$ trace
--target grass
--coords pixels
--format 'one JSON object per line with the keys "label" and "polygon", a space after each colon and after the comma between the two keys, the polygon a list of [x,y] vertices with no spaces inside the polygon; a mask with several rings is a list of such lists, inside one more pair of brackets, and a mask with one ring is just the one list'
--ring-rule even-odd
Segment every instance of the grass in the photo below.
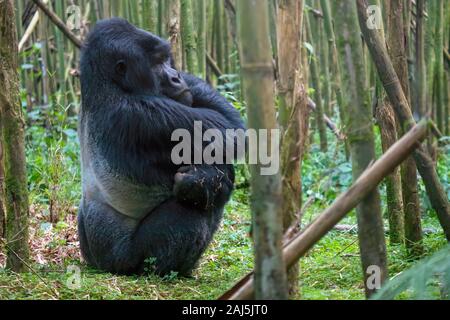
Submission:
{"label": "grass", "polygon": [[[239,279],[252,269],[252,249],[248,234],[250,217],[247,203],[241,201],[240,197],[246,197],[244,190],[239,190],[227,206],[224,222],[211,245],[203,257],[198,268],[192,278],[145,276],[147,277],[121,276],[100,272],[81,264],[78,260],[68,259],[58,264],[52,263],[45,265],[33,264],[33,267],[43,280],[31,272],[17,274],[0,268],[0,299],[216,299]],[[301,276],[299,280],[301,287],[301,298],[306,299],[364,299],[356,232],[332,231],[317,244],[301,262]],[[414,263],[407,260],[405,251],[400,246],[388,246],[390,275],[393,276],[409,267]],[[440,234],[431,234],[425,237],[425,244],[431,254],[447,243]],[[79,266],[81,271],[81,288],[72,288],[69,283],[73,274],[67,272],[67,266],[73,264]],[[355,217],[349,216],[342,222],[350,224],[354,223]]]}
{"label": "grass", "polygon": [[[244,196],[244,191],[236,192],[234,197],[227,206],[225,214],[226,218],[210,247],[204,255],[198,268],[192,278],[184,278],[170,277],[162,278],[155,276],[136,277],[132,276],[118,276],[107,273],[103,273],[81,264],[78,260],[69,259],[59,264],[51,264],[43,266],[33,265],[34,270],[45,280],[30,272],[19,275],[0,268],[0,299],[162,299],[215,299],[229,287],[239,278],[251,270],[251,244],[248,236],[249,226],[248,204],[240,202],[239,198]],[[66,273],[66,267],[72,264],[80,266],[82,278],[80,289],[72,289],[66,284],[74,274]]]}

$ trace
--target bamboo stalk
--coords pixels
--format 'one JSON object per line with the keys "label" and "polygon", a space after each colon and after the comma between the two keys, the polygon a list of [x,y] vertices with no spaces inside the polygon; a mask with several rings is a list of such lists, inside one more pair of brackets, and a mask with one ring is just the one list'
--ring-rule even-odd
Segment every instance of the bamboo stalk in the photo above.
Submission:
{"label": "bamboo stalk", "polygon": [[192,8],[192,0],[181,0],[181,30],[182,44],[184,49],[184,53],[186,61],[186,70],[191,73],[196,74],[197,72],[196,46],[196,42],[193,23]]}
{"label": "bamboo stalk", "polygon": [[199,75],[204,79],[206,78],[206,57],[205,53],[206,45],[206,5],[205,0],[197,0],[197,12],[198,10],[197,16],[198,22],[197,20],[198,25],[197,30],[197,49],[198,71]]}
{"label": "bamboo stalk", "polygon": [[444,11],[444,2],[440,1],[435,4],[436,8],[435,9],[435,44],[435,65],[436,87],[436,102],[435,100],[436,116],[435,121],[440,131],[445,131],[445,114],[444,93],[445,89],[444,82],[444,61],[442,53],[444,46]]}
{"label": "bamboo stalk", "polygon": [[166,0],[158,0],[158,20],[157,18],[158,24],[158,35],[161,37],[165,37],[166,33],[166,29],[165,28],[166,24],[165,22],[166,18],[164,13],[165,13]]}
{"label": "bamboo stalk", "polygon": [[[363,44],[359,35],[356,5],[353,1],[339,1],[336,8],[336,15],[340,16],[342,20],[337,26],[339,31],[339,40],[342,45],[340,49],[341,55],[345,61],[345,66],[343,74],[343,78],[349,92],[350,103],[347,108],[349,116],[346,125],[346,133],[349,143],[351,158],[353,181],[376,159],[375,146],[375,136],[373,131],[372,112],[369,102],[369,92],[367,64]],[[380,275],[380,283],[383,283],[388,276],[387,259],[380,195],[378,189],[374,189],[356,208],[360,254],[366,297],[370,297],[376,290],[369,282],[370,273],[367,272],[371,266],[375,265],[379,267]]]}
{"label": "bamboo stalk", "polygon": [[222,1],[216,0],[214,2],[214,28],[213,28],[215,44],[216,56],[216,61],[219,67],[223,71],[225,71],[224,65],[223,52],[223,44],[222,15]]}
{"label": "bamboo stalk", "polygon": [[[316,120],[316,126],[319,134],[321,151],[324,152],[328,149],[327,145],[328,145],[326,132],[324,120],[324,110],[322,100],[322,87],[320,86],[320,82],[319,69],[317,61],[318,56],[313,56],[310,63],[310,73],[312,84],[315,90],[314,94],[317,104],[315,104]],[[305,17],[305,26],[307,37],[308,42],[317,49],[317,45],[313,42],[314,38],[312,34],[310,19],[308,13]]]}
{"label": "bamboo stalk", "polygon": [[425,116],[430,110],[427,110],[426,97],[426,82],[427,84],[426,75],[425,48],[424,43],[425,39],[425,35],[424,20],[425,0],[417,0],[416,5],[416,43],[415,41],[416,49],[416,75],[415,73],[416,81],[416,90],[417,94],[414,105],[415,112],[421,117]]}
{"label": "bamboo stalk", "polygon": [[[411,112],[408,101],[404,93],[397,75],[390,59],[389,58],[386,47],[376,30],[369,29],[366,23],[368,18],[367,13],[367,0],[356,0],[360,25],[361,30],[366,43],[371,53],[373,61],[375,65],[386,92],[393,106],[402,127],[406,130],[414,126],[415,122]],[[444,231],[447,240],[450,241],[450,205],[443,187],[441,183],[434,164],[424,147],[420,146],[414,153],[414,158],[419,172],[423,180],[428,196],[433,207],[437,214],[440,223]]]}
{"label": "bamboo stalk", "polygon": [[[305,142],[308,136],[308,119],[309,111],[307,107],[306,91],[304,86],[301,65],[302,54],[301,47],[303,12],[303,0],[284,0],[278,2],[276,27],[277,33],[278,71],[277,86],[278,90],[279,112],[278,122],[283,134],[281,149],[282,192],[283,196],[282,209],[284,231],[288,230],[300,217],[302,197],[301,178],[301,168],[303,155],[305,151]],[[298,281],[299,275],[299,264],[288,270],[288,288],[290,297],[297,296],[299,291]],[[293,226],[298,229],[298,223]]]}
{"label": "bamboo stalk", "polygon": [[[269,129],[270,134],[266,139],[273,140],[273,129],[277,127],[274,104],[274,79],[272,63],[272,53],[268,34],[269,30],[268,15],[268,1],[238,1],[237,5],[238,19],[238,27],[240,38],[241,71],[244,82],[244,91],[247,104],[248,124],[249,128],[257,129]],[[281,180],[280,170],[265,174],[261,172],[264,166],[260,162],[250,166],[251,175],[252,197],[251,205],[252,209],[253,229],[255,256],[255,298],[260,299],[287,299],[287,285],[285,268],[281,253],[282,241]]]}

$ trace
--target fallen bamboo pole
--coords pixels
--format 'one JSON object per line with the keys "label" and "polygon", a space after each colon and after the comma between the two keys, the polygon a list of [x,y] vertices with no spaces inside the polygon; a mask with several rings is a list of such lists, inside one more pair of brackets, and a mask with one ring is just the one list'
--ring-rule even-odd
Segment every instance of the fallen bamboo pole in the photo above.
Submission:
{"label": "fallen bamboo pole", "polygon": [[[287,269],[291,266],[300,258],[316,243],[323,237],[349,212],[356,207],[361,200],[370,192],[405,159],[419,146],[421,141],[426,137],[427,132],[428,122],[424,120],[415,126],[389,149],[374,164],[364,171],[361,175],[349,189],[338,197],[331,205],[310,224],[289,242],[283,247],[283,256]],[[238,282],[235,286],[219,298],[221,300],[244,300],[253,298],[253,274],[251,273]]]}

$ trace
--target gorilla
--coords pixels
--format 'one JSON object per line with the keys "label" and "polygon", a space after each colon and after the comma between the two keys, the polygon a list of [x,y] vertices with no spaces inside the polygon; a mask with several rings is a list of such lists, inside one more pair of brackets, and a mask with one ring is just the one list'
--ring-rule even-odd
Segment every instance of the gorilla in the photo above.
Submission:
{"label": "gorilla", "polygon": [[114,18],[98,22],[87,38],[82,50],[80,66],[81,76],[82,106],[80,111],[78,132],[81,150],[82,180],[82,196],[78,216],[78,231],[82,256],[89,265],[105,271],[121,274],[141,274],[148,271],[151,262],[151,272],[161,275],[174,271],[181,275],[189,276],[209,243],[221,220],[224,206],[230,197],[234,182],[234,170],[232,164],[174,164],[171,159],[171,152],[176,143],[171,140],[172,131],[179,128],[194,132],[194,121],[201,121],[203,132],[209,129],[218,129],[224,137],[227,129],[245,129],[239,112],[216,91],[200,79],[192,75],[178,72],[174,66],[169,43],[146,31],[139,29],[122,19]]}

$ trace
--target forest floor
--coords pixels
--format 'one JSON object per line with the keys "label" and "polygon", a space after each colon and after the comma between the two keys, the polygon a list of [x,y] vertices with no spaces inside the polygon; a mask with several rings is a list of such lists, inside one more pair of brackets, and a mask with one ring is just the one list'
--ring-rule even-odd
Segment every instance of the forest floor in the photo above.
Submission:
{"label": "forest floor", "polygon": [[[80,260],[76,230],[76,210],[80,186],[76,136],[74,129],[64,129],[64,139],[55,140],[53,134],[51,140],[36,127],[31,127],[28,131],[27,151],[29,170],[31,212],[30,241],[32,261],[28,272],[17,274],[4,269],[5,256],[0,254],[0,299],[216,299],[242,277],[252,270],[252,250],[250,232],[249,189],[244,187],[236,190],[226,208],[223,223],[201,261],[192,278],[181,278],[174,274],[161,278],[153,275],[145,276],[118,276],[89,268]],[[301,261],[301,271],[299,281],[301,288],[298,298],[307,299],[364,299],[364,294],[358,248],[355,213],[351,212],[340,224],[346,227],[331,231]],[[333,201],[337,195],[351,185],[351,166],[344,156],[342,145],[336,143],[330,133],[330,147],[327,153],[322,153],[318,150],[317,141],[313,141],[303,164],[304,203],[309,203],[302,220],[304,226],[308,223]],[[445,246],[446,242],[434,213],[431,209],[421,184],[420,191],[423,207],[424,244],[427,256]],[[388,244],[389,273],[392,278],[415,263],[407,259],[407,254],[403,246]],[[450,171],[448,164],[450,148],[442,151],[438,164],[439,174],[449,193]],[[70,285],[74,275],[68,271],[73,264],[81,269],[81,281],[78,286]],[[247,174],[245,168],[237,170],[238,184],[242,182]],[[384,185],[381,185],[382,205],[386,209]],[[59,218],[58,223],[49,223],[55,211]],[[387,218],[384,224],[387,230]]]}
{"label": "forest floor", "polygon": [[[34,271],[18,274],[0,268],[0,299],[216,299],[242,277],[252,269],[252,249],[249,235],[250,219],[247,197],[244,191],[238,190],[227,207],[223,224],[200,263],[192,278],[179,278],[175,274],[162,278],[155,276],[118,276],[93,270],[80,262],[76,234],[75,213],[68,214],[65,221],[46,231],[41,230],[34,233],[41,222],[34,220],[32,224],[33,235],[31,240]],[[364,299],[364,292],[362,284],[356,229],[345,231],[333,231],[320,241],[306,257],[301,260],[301,276],[299,280],[301,292],[298,298],[307,299]],[[434,219],[425,219],[424,224],[428,231],[424,238],[427,254],[442,248],[446,243]],[[407,262],[405,249],[397,245],[388,246],[390,275],[391,277],[411,266],[412,262]],[[69,265],[79,266],[81,270],[81,282],[78,289],[66,284],[72,275],[66,270]],[[343,220],[346,225],[355,225],[355,219],[353,214]]]}

